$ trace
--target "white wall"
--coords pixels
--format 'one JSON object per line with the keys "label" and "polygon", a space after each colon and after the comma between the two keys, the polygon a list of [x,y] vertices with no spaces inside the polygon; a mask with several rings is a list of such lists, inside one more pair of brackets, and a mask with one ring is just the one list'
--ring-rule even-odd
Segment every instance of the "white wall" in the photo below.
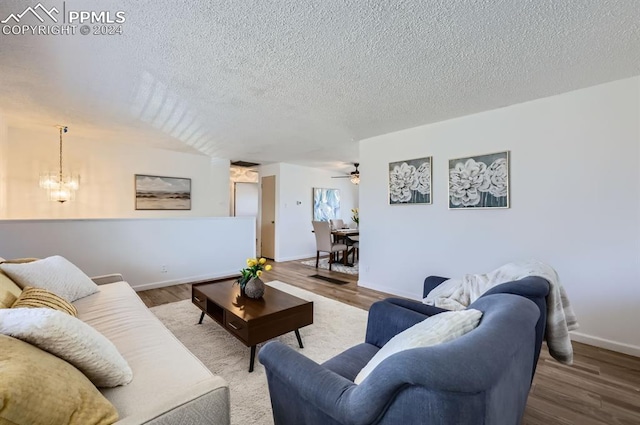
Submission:
{"label": "white wall", "polygon": [[[7,161],[6,174],[9,183],[5,194],[0,193],[7,206],[4,212],[0,209],[0,219],[67,218],[180,217],[228,216],[229,206],[229,160],[213,160],[207,156],[190,154],[126,144],[107,144],[95,139],[87,139],[73,134],[73,127],[64,137],[64,167],[80,173],[81,185],[74,201],[63,204],[49,201],[45,190],[39,188],[38,181],[40,172],[58,169],[58,133],[54,126],[50,131],[9,127],[5,152],[0,152]],[[135,211],[134,194],[134,174],[144,174],[192,178],[192,209],[188,211]],[[0,147],[2,138],[0,133]]]}
{"label": "white wall", "polygon": [[6,214],[7,203],[6,199],[7,183],[7,160],[8,152],[7,154],[8,138],[8,127],[2,115],[0,113],[0,217],[4,217]]}
{"label": "white wall", "polygon": [[[574,339],[632,354],[640,355],[640,257],[640,76],[552,97],[426,126],[418,127],[361,141],[362,180],[360,194],[362,242],[359,285],[420,299],[424,277],[429,275],[460,276],[466,273],[485,273],[511,260],[537,258],[551,265],[557,270],[574,306],[581,325]],[[448,210],[448,159],[504,150],[511,150],[511,208],[500,210]],[[387,196],[388,162],[433,155],[433,206],[389,206]]]}
{"label": "white wall", "polygon": [[313,187],[340,189],[341,197],[341,216],[346,223],[350,223],[351,209],[358,206],[358,186],[354,185],[347,179],[333,179],[332,176],[340,175],[335,172],[284,163],[260,167],[260,177],[271,175],[276,175],[276,261],[288,261],[312,257],[316,256],[316,246],[311,223],[313,216]]}
{"label": "white wall", "polygon": [[138,290],[234,275],[245,265],[246,258],[255,256],[255,220],[251,217],[219,217],[215,218],[122,219],[80,220],[0,220],[0,257],[8,258],[31,257],[42,258],[53,255],[63,255],[90,276],[121,272],[130,285]]}

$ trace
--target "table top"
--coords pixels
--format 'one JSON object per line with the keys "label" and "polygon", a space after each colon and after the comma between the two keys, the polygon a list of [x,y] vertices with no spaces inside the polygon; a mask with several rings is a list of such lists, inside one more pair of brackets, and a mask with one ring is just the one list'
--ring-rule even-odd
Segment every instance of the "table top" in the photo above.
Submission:
{"label": "table top", "polygon": [[308,304],[313,304],[313,302],[302,299],[265,284],[265,292],[262,298],[256,300],[246,297],[240,296],[240,287],[232,281],[221,282],[194,284],[194,290],[197,290],[209,299],[231,313],[245,321],[255,320],[303,305]]}
{"label": "table top", "polygon": [[338,229],[332,230],[331,234],[342,236],[359,235],[359,229],[345,228],[343,229]]}

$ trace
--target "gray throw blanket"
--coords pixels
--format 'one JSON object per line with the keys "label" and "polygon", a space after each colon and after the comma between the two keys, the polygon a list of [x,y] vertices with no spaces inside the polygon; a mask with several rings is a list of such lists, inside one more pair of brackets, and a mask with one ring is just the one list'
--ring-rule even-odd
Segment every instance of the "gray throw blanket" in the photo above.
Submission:
{"label": "gray throw blanket", "polygon": [[464,309],[488,290],[499,284],[516,280],[531,276],[536,276],[546,279],[550,284],[550,292],[547,298],[547,321],[545,335],[549,351],[552,357],[562,363],[570,365],[573,363],[573,352],[569,332],[578,328],[577,319],[564,289],[555,270],[548,265],[536,260],[509,263],[491,272],[484,274],[466,275],[460,279],[449,279],[432,290],[423,301],[426,304],[452,310]]}

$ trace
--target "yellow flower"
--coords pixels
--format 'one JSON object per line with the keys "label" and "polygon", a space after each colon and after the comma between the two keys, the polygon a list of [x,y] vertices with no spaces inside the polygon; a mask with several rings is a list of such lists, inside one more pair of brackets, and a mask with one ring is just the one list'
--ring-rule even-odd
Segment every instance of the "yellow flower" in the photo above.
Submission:
{"label": "yellow flower", "polygon": [[259,264],[265,264],[267,260],[264,258],[260,258],[259,260]]}
{"label": "yellow flower", "polygon": [[272,266],[270,265],[266,265],[265,268],[266,271],[270,271],[272,268]]}
{"label": "yellow flower", "polygon": [[261,276],[263,272],[260,270],[258,270],[257,273],[256,273],[259,278]]}
{"label": "yellow flower", "polygon": [[250,267],[252,267],[256,265],[257,264],[255,259],[247,259],[247,265]]}

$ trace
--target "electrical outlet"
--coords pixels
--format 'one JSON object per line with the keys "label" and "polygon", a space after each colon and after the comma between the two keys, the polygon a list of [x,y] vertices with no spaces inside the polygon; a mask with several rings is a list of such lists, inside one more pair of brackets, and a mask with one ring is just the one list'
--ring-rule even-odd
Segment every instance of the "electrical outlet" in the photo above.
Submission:
{"label": "electrical outlet", "polygon": [[161,268],[161,273],[167,273],[168,271],[167,267],[166,265],[162,265]]}

